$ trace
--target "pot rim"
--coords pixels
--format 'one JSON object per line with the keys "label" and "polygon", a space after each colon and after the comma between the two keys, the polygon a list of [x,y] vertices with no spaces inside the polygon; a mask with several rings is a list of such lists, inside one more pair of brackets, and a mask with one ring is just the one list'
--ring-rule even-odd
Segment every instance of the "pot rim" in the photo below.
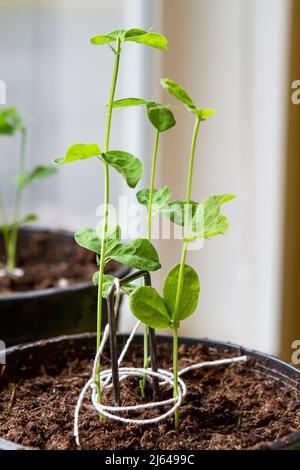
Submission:
{"label": "pot rim", "polygon": [[[290,382],[295,382],[295,386],[291,383],[286,385],[295,388],[300,379],[300,370],[295,367],[272,355],[257,351],[249,348],[243,347],[231,342],[212,340],[208,338],[201,338],[179,337],[178,341],[187,344],[200,343],[207,346],[216,346],[220,348],[225,348],[248,355],[261,361],[267,363],[261,369],[275,373],[271,376],[274,380],[278,380],[289,377]],[[85,339],[96,339],[96,333],[81,333],[83,334],[64,335],[46,340],[41,340],[31,343],[16,345],[6,349],[6,357],[12,354],[16,351],[24,351],[39,346],[46,346],[49,344],[54,345],[62,341],[73,341]],[[270,450],[283,450],[294,444],[299,444],[300,440],[300,429],[281,438],[274,440],[267,445]],[[2,438],[0,437],[0,450],[29,450],[38,449],[32,447],[24,446]],[[168,335],[157,335],[158,342],[163,340],[172,341],[172,337]],[[118,338],[128,338],[128,334],[118,334]],[[135,336],[143,339],[143,334],[139,333]],[[276,368],[267,367],[272,365]]]}
{"label": "pot rim", "polygon": [[[18,301],[42,298],[46,296],[54,296],[58,294],[77,292],[88,289],[94,287],[92,281],[84,281],[86,282],[81,282],[64,287],[53,287],[42,289],[21,292],[10,294],[0,294],[0,307],[2,302],[13,301]],[[50,228],[40,226],[36,227],[29,226],[25,227],[21,227],[20,231],[27,232],[42,232],[51,234],[55,235],[68,237],[73,239],[73,232],[70,230]],[[113,273],[115,277],[121,278],[125,276],[129,273],[130,269],[126,266],[119,263],[120,267],[109,272],[111,274]]]}

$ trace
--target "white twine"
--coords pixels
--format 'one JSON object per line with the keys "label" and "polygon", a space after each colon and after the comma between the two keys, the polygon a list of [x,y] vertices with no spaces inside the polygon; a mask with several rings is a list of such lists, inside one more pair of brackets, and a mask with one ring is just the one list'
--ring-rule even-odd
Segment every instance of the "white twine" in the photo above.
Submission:
{"label": "white twine", "polygon": [[0,277],[4,277],[9,276],[16,279],[20,278],[24,276],[24,271],[20,268],[15,268],[11,270],[7,269],[7,267],[1,264],[0,267]]}
{"label": "white twine", "polygon": [[[92,376],[85,385],[80,394],[75,408],[74,417],[74,435],[77,445],[80,446],[79,431],[79,415],[83,400],[88,390],[92,391],[91,397],[92,403],[97,412],[102,415],[113,420],[125,423],[138,424],[153,424],[161,421],[172,415],[180,406],[187,392],[185,382],[180,378],[183,374],[197,369],[213,367],[248,361],[246,355],[237,357],[193,364],[182,369],[178,372],[178,396],[170,399],[143,404],[127,406],[109,406],[99,403],[95,381],[98,360],[102,354],[109,335],[109,325],[107,324],[105,328],[100,346],[94,360]],[[159,378],[159,387],[168,384],[174,389],[174,383],[173,374],[169,371],[160,368],[156,373],[149,368],[127,367],[119,367],[119,378],[120,382],[130,377],[145,377],[151,381],[153,377]],[[119,415],[121,413],[135,412],[150,409],[163,407],[168,405],[172,407],[168,410],[153,418],[144,419],[132,418],[126,418]],[[112,388],[112,369],[100,371],[100,387],[101,391]],[[118,365],[120,366],[141,323],[139,320],[134,327],[118,359]],[[116,299],[114,313],[117,314],[120,298],[120,287],[119,280],[115,278],[116,290]]]}

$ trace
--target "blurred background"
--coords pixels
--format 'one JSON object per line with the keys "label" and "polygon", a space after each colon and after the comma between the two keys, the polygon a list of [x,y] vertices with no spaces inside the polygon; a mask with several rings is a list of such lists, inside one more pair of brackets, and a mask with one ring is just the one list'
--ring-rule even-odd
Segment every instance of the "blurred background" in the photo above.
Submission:
{"label": "blurred background", "polygon": [[[105,110],[112,70],[113,55],[108,47],[91,47],[89,37],[120,28],[139,27],[161,32],[168,38],[169,45],[167,53],[128,43],[122,58],[116,98],[128,96],[144,97],[174,104],[177,126],[162,137],[159,155],[159,168],[156,187],[167,184],[175,197],[184,197],[188,154],[194,119],[159,87],[160,77],[171,78],[183,85],[199,106],[215,108],[218,114],[201,126],[194,177],[193,199],[198,200],[208,195],[226,192],[237,194],[237,199],[223,210],[232,222],[228,235],[205,242],[203,250],[190,252],[188,262],[199,271],[202,292],[197,313],[181,324],[181,335],[231,341],[291,359],[291,342],[300,338],[299,212],[300,184],[300,107],[291,103],[291,83],[300,78],[300,4],[299,0],[44,0],[0,0],[0,79],[6,82],[7,105],[18,107],[25,116],[29,126],[28,166],[49,163],[53,157],[61,156],[70,144],[78,142],[103,142]],[[96,208],[103,198],[102,173],[97,162],[91,160],[60,169],[57,176],[33,185],[26,193],[23,210],[38,211],[41,225],[75,229],[97,223]],[[114,113],[110,147],[129,151],[143,159],[146,171],[139,188],[147,187],[154,136],[142,109]],[[0,183],[7,200],[11,199],[7,179],[17,171],[17,141],[1,139]],[[154,275],[154,283],[159,287],[170,267],[179,262],[180,242],[173,240],[156,241],[164,269]],[[126,195],[134,202],[134,191],[128,192],[121,178],[112,172],[112,202],[116,204],[120,195]],[[121,330],[128,332],[134,321],[125,305],[122,314]]]}

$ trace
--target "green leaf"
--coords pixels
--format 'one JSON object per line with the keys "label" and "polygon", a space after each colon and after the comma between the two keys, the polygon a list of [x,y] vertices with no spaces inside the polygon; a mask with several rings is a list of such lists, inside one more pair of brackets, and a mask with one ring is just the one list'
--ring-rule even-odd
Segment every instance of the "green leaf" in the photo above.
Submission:
{"label": "green leaf", "polygon": [[146,105],[147,113],[149,119],[152,124],[159,132],[163,132],[175,126],[176,122],[174,116],[172,112],[168,106],[164,106],[160,104],[153,101],[149,101]]}
{"label": "green leaf", "polygon": [[195,106],[192,100],[185,90],[178,84],[172,80],[168,79],[161,79],[161,84],[164,89],[174,96],[180,101],[185,104],[188,108],[195,108]]}
{"label": "green leaf", "polygon": [[204,199],[201,203],[203,205],[204,209],[205,221],[205,225],[209,225],[219,214],[220,213],[221,205],[225,203],[230,201],[236,197],[234,194],[222,194],[220,195],[216,195],[210,196]]}
{"label": "green leaf", "polygon": [[163,132],[173,127],[176,123],[174,116],[172,112],[168,106],[162,105],[156,102],[138,98],[127,98],[118,100],[113,103],[113,107],[118,108],[122,107],[126,107],[139,106],[144,105],[146,108],[148,118],[153,126],[160,132]]}
{"label": "green leaf", "polygon": [[0,135],[12,135],[18,131],[24,128],[24,123],[22,118],[20,114],[16,108],[10,107],[0,111]]}
{"label": "green leaf", "polygon": [[[101,253],[101,246],[102,242],[101,237],[101,230],[96,230],[92,228],[83,228],[75,233],[74,237],[77,244],[83,247],[100,255]],[[120,239],[121,235],[121,231],[119,225],[112,228],[108,228],[106,242],[106,251],[105,255],[106,257],[114,247],[119,244]]]}
{"label": "green leaf", "polygon": [[163,329],[171,326],[172,320],[165,306],[164,300],[158,293],[155,288],[147,286],[136,288],[136,290],[129,296],[129,303],[132,313],[144,324],[153,328]]}
{"label": "green leaf", "polygon": [[30,213],[17,222],[14,223],[18,225],[19,225],[31,222],[38,220],[38,216],[35,214]]}
{"label": "green leaf", "polygon": [[192,113],[198,116],[198,118],[202,121],[206,120],[207,118],[216,114],[216,111],[212,109],[199,109],[195,108],[197,109],[191,109]]}
{"label": "green leaf", "polygon": [[174,96],[186,106],[190,112],[194,114],[202,121],[206,120],[209,117],[215,115],[216,111],[212,109],[206,109],[196,108],[196,107],[193,101],[186,91],[177,83],[172,80],[168,79],[161,79],[161,84],[164,89]]}
{"label": "green leaf", "polygon": [[61,158],[56,158],[52,161],[56,164],[64,164],[72,162],[79,160],[82,160],[101,155],[100,147],[96,144],[86,144],[81,143],[77,144],[73,144],[67,149],[66,156]]}
{"label": "green leaf", "polygon": [[32,222],[38,220],[38,216],[35,214],[30,213],[21,219],[13,223],[13,225],[17,226]]}
{"label": "green leaf", "polygon": [[[152,218],[154,218],[166,205],[171,196],[170,189],[166,186],[162,189],[153,189],[152,202],[153,209],[152,210]],[[138,202],[144,206],[148,207],[149,201],[150,189],[143,189],[138,191],[136,195]]]}
{"label": "green leaf", "polygon": [[130,267],[143,270],[154,271],[161,267],[159,260],[158,254],[154,247],[148,239],[139,238],[126,244],[119,243],[109,252],[108,257],[109,259],[113,259]]}
{"label": "green leaf", "polygon": [[221,235],[226,234],[229,228],[229,225],[228,220],[225,216],[220,214],[210,224],[205,226],[205,238],[209,238],[218,235],[223,234]]}
{"label": "green leaf", "polygon": [[96,230],[92,228],[83,228],[81,229],[75,233],[74,237],[77,244],[82,247],[98,254],[102,253],[101,252],[101,241],[97,234]]}
{"label": "green leaf", "polygon": [[172,319],[175,323],[187,318],[193,314],[197,307],[200,291],[200,285],[198,276],[194,269],[188,265],[184,265],[184,272],[183,283],[179,305],[177,312],[175,312],[175,307],[178,284],[180,265],[176,265],[169,273],[164,283],[163,292],[166,307]]}
{"label": "green leaf", "polygon": [[29,183],[33,182],[33,181],[48,177],[49,176],[51,176],[57,173],[57,168],[56,168],[52,166],[37,166],[29,175],[28,180],[29,178]]}
{"label": "green leaf", "polygon": [[[110,288],[113,284],[115,280],[116,279],[112,276],[108,275],[104,275],[103,278],[103,286],[102,297],[107,298],[107,295]],[[127,295],[131,293],[135,290],[137,286],[133,284],[129,283],[121,287],[121,294],[127,294]],[[98,271],[93,274],[93,283],[95,286],[98,285],[99,279],[99,271]]]}
{"label": "green leaf", "polygon": [[185,237],[185,241],[192,241],[197,238],[209,238],[221,234],[225,234],[229,227],[228,221],[226,217],[220,214],[221,205],[235,198],[235,195],[231,194],[224,194],[220,195],[216,195],[208,197],[198,204],[197,210],[193,217],[192,223],[189,229],[190,233]]}
{"label": "green leaf", "polygon": [[162,208],[162,214],[169,219],[174,223],[181,226],[184,226],[185,220],[185,213],[187,210],[189,217],[189,221],[193,217],[196,212],[198,204],[194,201],[190,201],[188,205],[185,200],[174,200]]}
{"label": "green leaf", "polygon": [[122,41],[129,41],[143,44],[163,50],[167,49],[167,42],[166,38],[162,35],[158,33],[152,32],[148,32],[144,30],[136,28],[134,28],[127,31],[123,29],[116,30],[109,33],[105,35],[97,35],[91,38],[90,42],[95,45],[101,45],[110,43],[115,42],[118,38]]}
{"label": "green leaf", "polygon": [[126,32],[127,31],[123,29],[119,29],[111,32],[105,35],[97,35],[91,38],[90,42],[95,45],[101,45],[109,43],[114,42],[119,38],[119,39],[123,40]]}
{"label": "green leaf", "polygon": [[4,224],[0,226],[0,232],[8,231],[20,226],[21,225],[35,221],[38,219],[37,215],[33,214],[29,214],[27,215],[21,219],[8,224]]}
{"label": "green leaf", "polygon": [[125,34],[124,41],[129,41],[144,44],[156,48],[166,51],[168,43],[166,38],[162,35],[158,33],[152,32],[148,32],[141,29],[135,28],[128,30]]}
{"label": "green leaf", "polygon": [[[121,230],[119,225],[116,225],[116,226],[112,228],[110,227],[108,228],[106,242],[106,250],[105,256],[108,257],[110,252],[115,246],[119,244],[121,237]],[[97,232],[100,240],[101,240],[102,232],[100,229]]]}
{"label": "green leaf", "polygon": [[53,175],[57,173],[57,169],[55,167],[51,166],[38,166],[30,173],[24,171],[12,177],[11,180],[15,185],[21,189],[23,189],[27,186],[32,182],[36,180],[40,179]]}
{"label": "green leaf", "polygon": [[143,174],[143,166],[142,162],[131,154],[127,152],[115,150],[111,150],[102,155],[102,157],[106,163],[113,167],[116,170],[124,177],[127,183],[130,188],[134,188],[137,184],[141,178]]}
{"label": "green leaf", "polygon": [[137,106],[146,105],[148,101],[144,99],[136,98],[125,98],[123,99],[117,100],[113,102],[113,107],[116,108],[130,107]]}
{"label": "green leaf", "polygon": [[[102,296],[105,298],[107,298],[107,293],[110,287],[113,285],[114,281],[115,278],[113,276],[109,275],[104,275],[103,278],[103,291]],[[97,286],[99,282],[99,271],[97,271],[93,274],[92,281],[95,287],[96,286]]]}

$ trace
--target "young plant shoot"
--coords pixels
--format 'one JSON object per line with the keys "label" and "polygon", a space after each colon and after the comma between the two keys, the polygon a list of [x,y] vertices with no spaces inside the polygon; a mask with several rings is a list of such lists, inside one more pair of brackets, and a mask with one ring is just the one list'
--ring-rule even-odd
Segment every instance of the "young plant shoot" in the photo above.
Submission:
{"label": "young plant shoot", "polygon": [[[192,315],[197,307],[200,291],[200,283],[197,274],[193,268],[186,263],[188,244],[199,238],[209,238],[216,235],[225,233],[228,228],[228,222],[225,216],[220,213],[222,204],[236,197],[230,194],[211,196],[200,202],[191,201],[191,195],[196,145],[200,123],[215,113],[212,109],[198,109],[190,97],[182,87],[171,80],[166,79],[161,81],[163,87],[185,105],[189,112],[193,113],[196,119],[192,139],[189,159],[186,195],[185,199],[168,202],[168,197],[160,206],[159,211],[173,222],[183,227],[183,244],[180,264],[171,269],[164,282],[162,297],[153,287],[140,287],[133,291],[129,297],[131,310],[137,318],[150,327],[161,329],[171,328],[173,333],[173,358],[174,398],[178,398],[178,329],[181,321]],[[179,412],[175,410],[175,428],[179,426]]]}
{"label": "young plant shoot", "polygon": [[[150,242],[151,238],[152,220],[159,211],[159,209],[170,197],[170,191],[166,186],[162,189],[154,189],[154,187],[158,149],[160,134],[175,126],[176,122],[173,114],[169,107],[151,100],[136,98],[127,98],[118,100],[113,103],[113,108],[124,108],[138,106],[144,106],[149,120],[155,130],[155,137],[153,151],[149,189],[142,189],[136,193],[137,199],[139,203],[147,207],[148,212],[147,221],[147,238]],[[147,370],[149,359],[148,326],[145,324],[144,333],[144,357],[143,366]],[[145,393],[146,375],[143,378],[140,382],[141,391],[143,398]]]}
{"label": "young plant shoot", "polygon": [[56,169],[52,166],[38,166],[29,172],[25,169],[26,149],[26,143],[27,129],[24,121],[17,109],[11,107],[5,109],[0,112],[0,136],[9,136],[20,135],[20,144],[18,164],[18,173],[10,179],[16,188],[15,199],[13,206],[12,217],[8,218],[8,211],[5,204],[1,187],[0,188],[0,232],[2,233],[6,260],[6,265],[4,269],[1,269],[1,274],[15,279],[23,275],[22,269],[16,269],[16,253],[19,227],[24,224],[37,220],[36,214],[29,214],[22,217],[20,213],[21,209],[23,190],[33,182],[56,173]]}
{"label": "young plant shoot", "polygon": [[[148,239],[140,238],[133,240],[126,244],[121,243],[121,230],[119,226],[109,227],[109,201],[110,197],[109,184],[109,169],[113,168],[121,174],[130,188],[135,188],[143,173],[143,166],[140,160],[128,152],[117,150],[110,150],[110,137],[112,113],[120,62],[121,53],[126,42],[133,42],[147,45],[164,51],[167,46],[167,41],[161,34],[149,32],[137,28],[126,30],[122,29],[116,30],[106,35],[99,35],[91,38],[91,43],[95,45],[108,45],[114,55],[114,65],[108,103],[106,107],[106,123],[103,152],[97,144],[75,144],[69,147],[64,158],[55,159],[56,164],[63,164],[95,157],[100,161],[104,169],[104,213],[101,231],[90,228],[84,228],[75,233],[75,240],[81,246],[96,253],[99,266],[98,272],[94,274],[93,280],[98,287],[97,320],[97,350],[99,349],[101,337],[102,303],[102,298],[107,296],[108,289],[114,283],[114,278],[104,274],[106,264],[110,260],[115,260],[133,268],[141,270],[154,271],[160,268],[159,258],[155,249]],[[94,380],[97,386],[97,393],[99,402],[101,401],[100,376],[100,359]],[[123,292],[131,292],[132,286],[123,287]]]}

